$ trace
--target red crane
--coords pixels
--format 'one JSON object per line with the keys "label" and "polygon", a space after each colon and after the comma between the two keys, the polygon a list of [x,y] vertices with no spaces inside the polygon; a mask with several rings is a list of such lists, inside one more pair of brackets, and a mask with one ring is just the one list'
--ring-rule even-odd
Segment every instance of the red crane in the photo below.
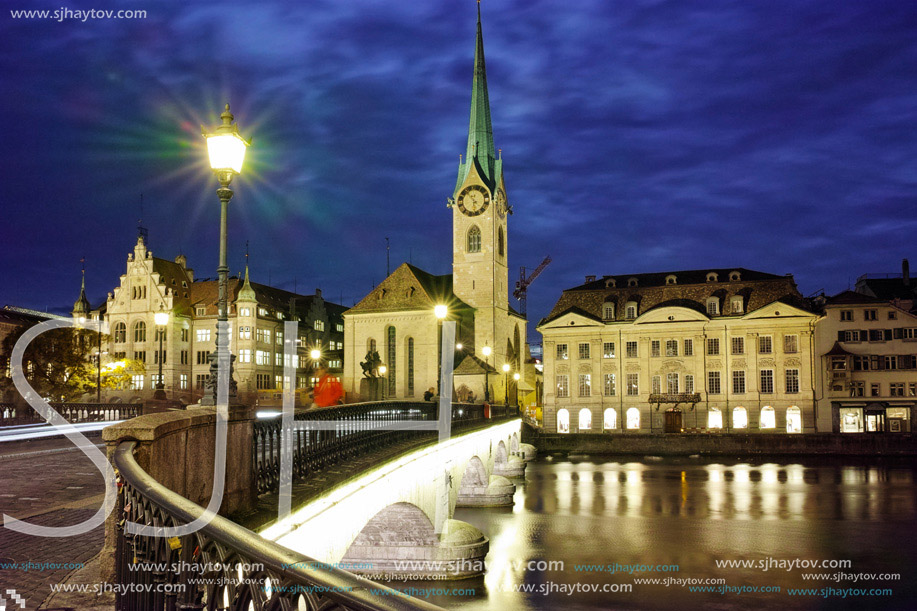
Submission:
{"label": "red crane", "polygon": [[546,256],[544,260],[538,265],[528,277],[526,277],[526,269],[523,265],[520,269],[520,279],[516,282],[513,296],[519,301],[520,307],[520,313],[526,317],[526,295],[528,286],[535,280],[552,260],[550,256]]}

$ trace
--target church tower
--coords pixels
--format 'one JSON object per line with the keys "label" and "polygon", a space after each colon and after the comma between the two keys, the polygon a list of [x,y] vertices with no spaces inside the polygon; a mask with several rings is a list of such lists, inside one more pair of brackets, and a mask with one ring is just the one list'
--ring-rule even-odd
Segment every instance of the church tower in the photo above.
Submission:
{"label": "church tower", "polygon": [[458,175],[453,195],[449,202],[453,215],[453,291],[458,298],[475,308],[475,337],[476,351],[485,345],[495,348],[495,352],[503,352],[495,340],[502,335],[500,327],[508,312],[508,251],[507,216],[512,212],[508,205],[503,175],[502,156],[497,156],[494,145],[486,76],[480,6],[478,2],[476,42],[470,116],[466,154],[460,161]]}

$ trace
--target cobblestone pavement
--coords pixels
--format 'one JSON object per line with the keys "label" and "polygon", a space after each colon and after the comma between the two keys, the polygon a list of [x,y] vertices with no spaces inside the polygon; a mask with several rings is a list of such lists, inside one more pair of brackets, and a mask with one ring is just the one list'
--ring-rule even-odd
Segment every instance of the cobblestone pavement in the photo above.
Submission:
{"label": "cobblestone pavement", "polygon": [[[104,486],[102,476],[88,458],[66,438],[0,443],[0,513],[38,524],[50,526],[74,525],[86,520],[96,512],[104,497]],[[85,534],[64,538],[35,537],[0,528],[0,589],[13,589],[26,600],[26,610],[36,609],[51,593],[50,584],[60,582],[75,570],[72,564],[85,563],[100,552],[104,539],[103,525]],[[11,563],[58,563],[64,567],[29,568]],[[96,444],[100,444],[99,436],[89,438]]]}

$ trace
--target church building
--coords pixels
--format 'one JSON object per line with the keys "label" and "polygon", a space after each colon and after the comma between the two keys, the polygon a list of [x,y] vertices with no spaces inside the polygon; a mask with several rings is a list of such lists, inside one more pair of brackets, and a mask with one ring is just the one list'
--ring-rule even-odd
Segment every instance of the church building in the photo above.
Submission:
{"label": "church building", "polygon": [[457,400],[491,401],[516,403],[517,385],[513,376],[518,372],[524,381],[526,357],[526,318],[512,309],[508,300],[508,218],[512,213],[504,184],[502,156],[498,156],[493,141],[479,4],[468,139],[448,205],[453,221],[453,274],[434,275],[405,262],[344,315],[345,342],[344,385],[349,397],[360,397],[366,356],[376,351],[385,368],[383,390],[386,398],[421,398],[426,390],[437,387],[439,321],[433,312],[436,305],[447,306],[447,319],[456,321],[456,341],[454,389]]}

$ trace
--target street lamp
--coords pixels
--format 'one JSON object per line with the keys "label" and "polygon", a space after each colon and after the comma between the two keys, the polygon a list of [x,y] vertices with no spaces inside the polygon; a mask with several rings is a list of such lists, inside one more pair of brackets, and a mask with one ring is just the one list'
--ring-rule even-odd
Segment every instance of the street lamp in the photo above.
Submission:
{"label": "street lamp", "polygon": [[485,358],[485,390],[484,395],[485,403],[490,403],[489,390],[489,384],[488,380],[489,374],[489,362],[488,360],[492,350],[489,346],[485,345],[482,349],[482,353]]}
{"label": "street lamp", "polygon": [[164,311],[161,306],[160,311],[154,314],[154,321],[157,328],[157,335],[159,336],[158,369],[158,380],[153,398],[156,400],[166,400],[166,394],[164,390],[163,365],[163,337],[170,318],[169,313]]}
{"label": "street lamp", "polygon": [[[221,204],[220,221],[220,235],[218,277],[219,294],[217,328],[215,351],[210,360],[210,378],[208,382],[208,389],[212,393],[206,404],[216,404],[219,357],[229,352],[228,332],[225,341],[221,341],[221,329],[225,333],[228,323],[227,287],[228,279],[227,246],[227,224],[228,204],[234,194],[230,186],[233,177],[241,172],[246,150],[252,141],[243,138],[238,131],[238,125],[233,123],[234,117],[230,111],[230,107],[227,103],[225,109],[221,116],[222,124],[209,133],[202,125],[202,134],[206,140],[210,164],[220,183],[217,193]],[[236,394],[236,386],[233,376],[232,355],[229,355],[229,397],[234,398]]]}
{"label": "street lamp", "polygon": [[507,363],[505,363],[501,366],[505,376],[505,405],[508,406],[509,382],[509,377],[510,365]]}
{"label": "street lamp", "polygon": [[378,367],[378,371],[381,377],[383,377],[382,389],[381,400],[385,401],[385,393],[386,381],[384,377],[387,371],[387,367],[385,365],[381,365]]}
{"label": "street lamp", "polygon": [[442,323],[448,313],[448,309],[446,305],[438,304],[434,308],[434,314],[437,319],[438,353],[437,351],[438,372],[437,377],[437,396],[441,396],[442,391],[441,387],[442,361]]}

